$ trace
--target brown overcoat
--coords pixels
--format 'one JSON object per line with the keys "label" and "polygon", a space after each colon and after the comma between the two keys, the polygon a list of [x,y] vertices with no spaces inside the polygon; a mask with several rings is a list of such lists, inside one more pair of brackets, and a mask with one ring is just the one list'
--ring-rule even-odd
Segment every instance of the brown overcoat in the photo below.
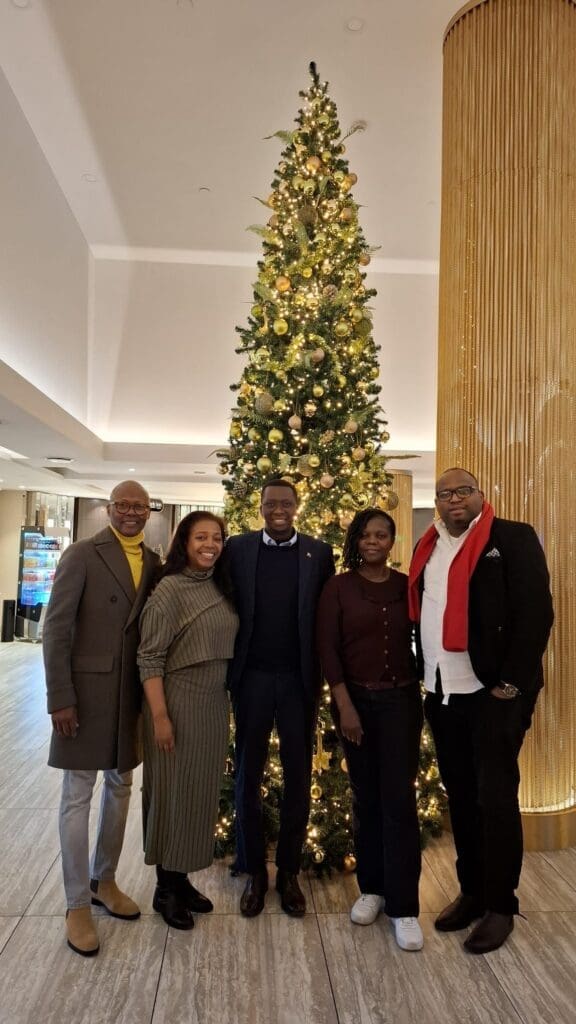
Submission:
{"label": "brown overcoat", "polygon": [[79,770],[114,769],[124,773],[141,762],[139,727],[142,692],[136,661],[139,639],[138,618],[152,587],[160,561],[157,555],[144,545],[142,580],[136,592],[127,558],[113,531],[108,527],[92,538],[74,543],[63,554],[57,568],[43,629],[43,649],[49,713],[73,705],[77,705],[79,726],[76,738],[62,737],[53,731],[48,762],[53,767]]}

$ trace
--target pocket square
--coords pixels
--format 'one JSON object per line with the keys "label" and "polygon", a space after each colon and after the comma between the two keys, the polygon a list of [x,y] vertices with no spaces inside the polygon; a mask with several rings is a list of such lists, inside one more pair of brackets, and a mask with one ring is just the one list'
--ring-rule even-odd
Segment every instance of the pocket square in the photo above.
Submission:
{"label": "pocket square", "polygon": [[496,547],[495,547],[490,550],[490,551],[486,553],[485,557],[488,558],[501,558],[501,555],[499,551]]}

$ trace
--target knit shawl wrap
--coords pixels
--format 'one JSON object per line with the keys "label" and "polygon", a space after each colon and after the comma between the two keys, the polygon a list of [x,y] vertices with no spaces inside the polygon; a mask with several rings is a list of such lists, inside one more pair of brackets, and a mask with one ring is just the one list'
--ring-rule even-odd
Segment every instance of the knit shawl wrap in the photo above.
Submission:
{"label": "knit shawl wrap", "polygon": [[[447,601],[443,619],[442,645],[446,651],[459,652],[468,650],[468,624],[469,582],[483,550],[488,542],[494,516],[494,510],[488,502],[484,501],[479,519],[458,551],[451,564],[448,575]],[[438,531],[433,523],[424,534],[415,548],[409,572],[409,581],[408,590],[410,619],[416,623],[420,621],[420,577],[438,540]]]}

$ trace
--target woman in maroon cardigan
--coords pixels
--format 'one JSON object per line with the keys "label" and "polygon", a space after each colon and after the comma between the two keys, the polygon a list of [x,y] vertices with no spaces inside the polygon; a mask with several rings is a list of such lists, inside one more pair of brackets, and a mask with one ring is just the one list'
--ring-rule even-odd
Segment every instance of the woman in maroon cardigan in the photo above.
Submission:
{"label": "woman in maroon cardigan", "polygon": [[358,924],[372,924],[383,907],[394,924],[396,940],[401,949],[420,950],[424,941],[418,920],[418,887],[421,865],[420,842],[415,789],[423,715],[407,605],[407,576],[387,566],[395,535],[395,523],[389,515],[374,508],[357,513],[347,532],[342,562],[347,571],[328,580],[321,596],[318,617],[318,644],[324,674],[331,688],[333,713],[346,757],[353,793],[354,827],[358,881],[361,894],[351,910],[351,920]]}

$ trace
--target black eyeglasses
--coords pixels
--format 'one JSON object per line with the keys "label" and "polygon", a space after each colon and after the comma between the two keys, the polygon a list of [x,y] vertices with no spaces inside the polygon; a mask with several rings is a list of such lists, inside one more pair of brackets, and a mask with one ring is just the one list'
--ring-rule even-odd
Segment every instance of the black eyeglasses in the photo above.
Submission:
{"label": "black eyeglasses", "polygon": [[459,498],[469,498],[475,491],[479,491],[479,488],[467,485],[463,485],[455,488],[444,488],[436,493],[437,498],[442,501],[447,501],[451,500],[452,496],[455,495]]}
{"label": "black eyeglasses", "polygon": [[139,502],[135,503],[131,503],[127,501],[114,501],[110,503],[119,514],[122,515],[128,514],[132,509],[136,515],[143,515],[150,510],[150,506]]}

